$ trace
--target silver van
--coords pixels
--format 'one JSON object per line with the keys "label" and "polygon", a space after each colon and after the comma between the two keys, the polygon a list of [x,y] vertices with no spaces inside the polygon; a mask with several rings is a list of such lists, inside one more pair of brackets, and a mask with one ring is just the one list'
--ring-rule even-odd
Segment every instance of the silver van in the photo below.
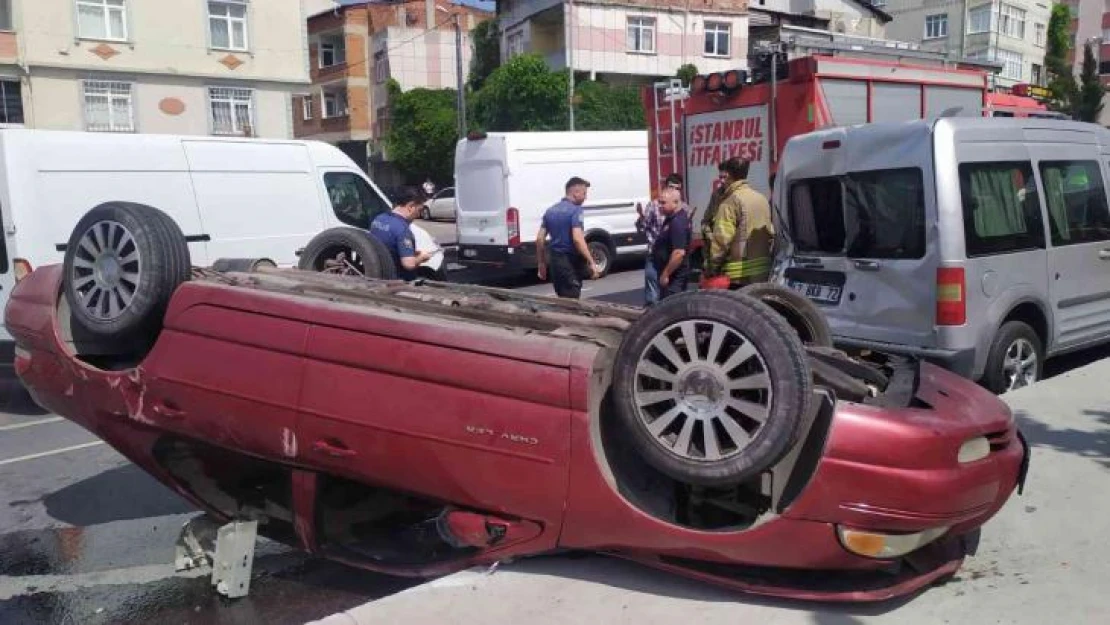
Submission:
{"label": "silver van", "polygon": [[917,354],[971,378],[999,394],[1040,380],[1045,358],[1110,341],[1110,213],[1106,194],[1110,160],[1110,131],[1092,124],[1046,119],[950,118],[827,129],[792,138],[784,149],[773,194],[787,242],[773,280],[802,292],[825,309],[837,343],[845,347]]}

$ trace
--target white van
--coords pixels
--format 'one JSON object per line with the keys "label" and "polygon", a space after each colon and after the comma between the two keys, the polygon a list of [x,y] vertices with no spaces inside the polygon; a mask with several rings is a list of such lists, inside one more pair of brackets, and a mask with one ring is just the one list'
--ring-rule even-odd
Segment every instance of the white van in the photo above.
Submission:
{"label": "white van", "polygon": [[647,131],[584,131],[580,132],[542,132],[474,133],[459,141],[456,148],[455,177],[459,262],[467,267],[524,270],[536,267],[535,238],[545,210],[565,196],[565,182],[576,175],[592,183],[584,207],[584,229],[592,253],[604,276],[618,255],[646,253],[645,237],[636,229],[637,205],[645,206],[650,198]]}
{"label": "white van", "polygon": [[[89,209],[111,200],[138,203],[158,208],[174,218],[188,238],[192,264],[203,267],[222,257],[268,258],[280,266],[296,266],[298,253],[312,237],[330,227],[345,226],[367,229],[374,214],[392,209],[386,197],[343,152],[325,143],[306,141],[5,129],[0,131],[0,203],[4,232],[0,252],[0,306],[4,306],[17,278],[38,266],[62,262],[70,231]],[[430,234],[413,224],[418,250],[438,248]],[[431,275],[440,275],[444,256],[438,253],[424,268]],[[330,196],[359,197],[360,203],[333,207]],[[0,345],[11,347],[11,336],[0,328]],[[0,362],[11,362],[3,353]]]}

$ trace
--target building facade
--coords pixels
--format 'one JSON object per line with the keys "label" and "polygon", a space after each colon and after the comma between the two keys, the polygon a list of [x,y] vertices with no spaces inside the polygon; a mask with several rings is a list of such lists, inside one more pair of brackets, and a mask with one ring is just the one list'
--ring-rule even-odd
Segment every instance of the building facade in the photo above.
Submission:
{"label": "building facade", "polygon": [[1044,67],[1047,27],[1051,12],[1052,0],[886,0],[881,7],[895,18],[887,27],[887,36],[896,40],[919,42],[923,49],[952,52],[961,57],[981,61],[995,61],[1003,67],[993,78],[995,87],[1005,89],[1021,83],[1044,85],[1047,81]]}
{"label": "building facade", "polygon": [[290,96],[308,86],[308,68],[302,3],[285,0],[167,0],[158,3],[141,0],[0,0],[0,7],[10,28],[0,33],[0,67],[6,92],[18,81],[23,125],[36,128],[109,132],[249,136],[285,138],[293,136]]}
{"label": "building facade", "polygon": [[397,183],[397,174],[388,164],[388,156],[382,148],[382,140],[389,127],[389,79],[395,80],[404,91],[415,88],[457,88],[455,22],[457,16],[462,34],[463,81],[469,69],[472,47],[469,32],[482,21],[492,18],[492,13],[439,0],[402,0],[394,2],[348,2],[309,17],[307,22],[311,87],[293,100],[295,136],[329,142],[339,146],[356,162],[369,168],[376,181],[388,185]]}

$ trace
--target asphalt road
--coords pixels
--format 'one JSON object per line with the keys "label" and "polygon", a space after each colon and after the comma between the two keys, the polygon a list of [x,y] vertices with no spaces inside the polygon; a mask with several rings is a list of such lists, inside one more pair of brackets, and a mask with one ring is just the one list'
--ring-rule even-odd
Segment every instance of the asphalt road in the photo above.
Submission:
{"label": "asphalt road", "polygon": [[[182,524],[197,512],[82,428],[35,407],[13,380],[0,380],[0,624],[45,623],[132,623],[165,622],[196,624],[253,623],[292,624],[317,619],[402,591],[415,583],[312,559],[265,541],[259,546],[250,596],[237,601],[224,600],[210,587],[208,577],[173,572],[174,541]],[[642,273],[631,262],[624,270],[585,285],[585,296],[635,306],[642,302]],[[1110,356],[1109,347],[1052,362],[1050,375]],[[552,294],[552,286],[521,274],[496,284],[535,293]],[[433,235],[443,244],[453,243],[453,224],[436,223]],[[452,279],[473,279],[459,272]]]}

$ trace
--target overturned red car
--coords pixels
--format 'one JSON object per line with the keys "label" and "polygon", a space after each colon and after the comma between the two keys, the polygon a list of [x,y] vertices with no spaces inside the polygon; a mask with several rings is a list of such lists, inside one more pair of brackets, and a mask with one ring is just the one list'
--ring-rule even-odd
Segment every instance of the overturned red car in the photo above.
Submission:
{"label": "overturned red car", "polygon": [[[567,550],[595,550],[749,592],[811,600],[874,601],[907,594],[955,573],[986,523],[1025,479],[1029,451],[1005,403],[969,381],[917,360],[874,354],[850,356],[831,348],[821,314],[788,291],[762,285],[742,292],[685,293],[647,310],[590,302],[571,302],[482,287],[338,276],[241,262],[242,272],[191,268],[186,240],[172,220],[152,207],[108,203],[91,210],[73,231],[63,264],[38,268],[15,287],[4,316],[17,345],[15,368],[37,403],[87,428],[186,499],[222,520],[252,519],[263,535],[354,566],[401,575],[432,576],[509,558]],[[388,259],[371,237],[351,229],[344,258],[359,258],[366,275],[377,273]]]}

